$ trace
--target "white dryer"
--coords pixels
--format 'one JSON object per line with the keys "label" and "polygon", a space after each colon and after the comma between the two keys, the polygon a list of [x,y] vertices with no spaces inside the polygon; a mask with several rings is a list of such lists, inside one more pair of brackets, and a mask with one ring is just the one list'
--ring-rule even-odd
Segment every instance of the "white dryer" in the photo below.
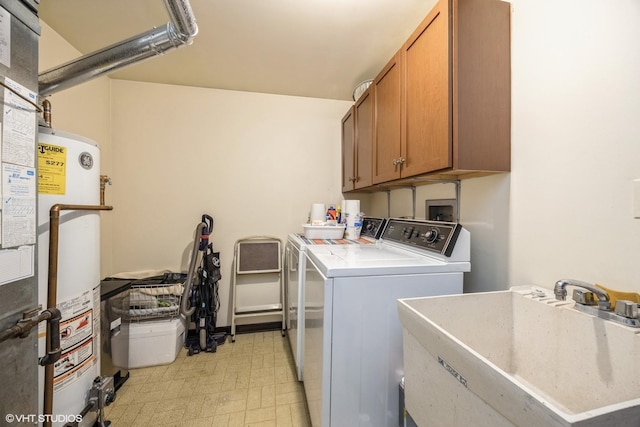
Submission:
{"label": "white dryer", "polygon": [[399,413],[399,385],[403,375],[402,328],[397,312],[397,299],[404,298],[463,293],[463,273],[470,271],[470,233],[457,223],[395,219],[390,219],[379,241],[371,245],[329,246],[309,246],[304,253],[307,261],[305,272],[303,377],[305,392],[313,427],[366,426],[397,426]]}
{"label": "white dryer", "polygon": [[330,246],[341,245],[350,245],[373,244],[380,237],[387,220],[382,218],[364,217],[363,222],[363,227],[360,240],[342,239],[307,239],[303,234],[293,233],[288,236],[285,248],[285,268],[286,274],[285,278],[286,294],[286,320],[287,332],[295,363],[299,382],[303,380],[302,366],[303,352],[304,311],[298,308],[303,307],[304,299],[304,272],[306,268],[306,260],[303,253],[309,245],[326,245]]}

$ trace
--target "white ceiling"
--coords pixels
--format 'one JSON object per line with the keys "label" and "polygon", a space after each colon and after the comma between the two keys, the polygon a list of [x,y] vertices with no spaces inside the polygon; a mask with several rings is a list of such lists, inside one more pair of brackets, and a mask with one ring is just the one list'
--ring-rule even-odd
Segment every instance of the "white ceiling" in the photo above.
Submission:
{"label": "white ceiling", "polygon": [[[192,44],[112,73],[111,78],[158,83],[332,99],[350,100],[354,88],[362,81],[374,78],[431,9],[436,0],[190,0],[199,30]],[[83,54],[89,53],[166,24],[169,18],[162,0],[41,0],[39,14],[41,19]]]}

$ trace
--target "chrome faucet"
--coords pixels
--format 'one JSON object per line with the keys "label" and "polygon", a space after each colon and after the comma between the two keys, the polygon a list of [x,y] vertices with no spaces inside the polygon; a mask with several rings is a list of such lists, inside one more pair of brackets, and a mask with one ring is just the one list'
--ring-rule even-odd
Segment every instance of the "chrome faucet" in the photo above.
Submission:
{"label": "chrome faucet", "polygon": [[554,292],[556,299],[562,301],[566,300],[567,293],[566,288],[568,286],[580,287],[594,293],[598,298],[598,307],[600,310],[611,311],[611,305],[608,293],[592,284],[577,280],[563,279],[558,281],[557,281],[554,287]]}
{"label": "chrome faucet", "polygon": [[[554,293],[557,300],[565,301],[567,293],[566,286],[574,286],[587,290],[592,294],[586,293],[578,289],[574,290],[573,298],[576,302],[573,307],[579,311],[607,320],[610,320],[628,326],[636,328],[640,328],[640,305],[632,301],[624,300],[617,300],[615,307],[615,311],[611,311],[611,303],[609,295],[606,291],[588,283],[576,280],[563,279],[556,282],[554,289]],[[593,294],[597,295],[598,301],[597,308],[593,300]]]}

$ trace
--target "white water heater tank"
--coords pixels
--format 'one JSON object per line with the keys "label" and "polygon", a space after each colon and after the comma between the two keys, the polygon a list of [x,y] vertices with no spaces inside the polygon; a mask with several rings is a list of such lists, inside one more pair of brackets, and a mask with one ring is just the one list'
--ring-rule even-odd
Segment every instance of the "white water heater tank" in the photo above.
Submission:
{"label": "white water heater tank", "polygon": [[[57,286],[57,306],[63,315],[60,323],[62,355],[54,365],[53,426],[65,425],[54,416],[74,415],[80,413],[88,402],[89,391],[95,378],[100,375],[100,215],[98,211],[63,210],[60,214]],[[38,269],[39,303],[46,309],[47,303],[50,209],[55,204],[100,205],[100,151],[96,143],[86,138],[48,128],[40,127],[38,139]],[[44,370],[41,366],[39,370],[39,410],[43,414]],[[39,331],[39,356],[45,355],[45,332],[42,326]],[[95,420],[95,411],[85,415],[82,425],[92,425]]]}

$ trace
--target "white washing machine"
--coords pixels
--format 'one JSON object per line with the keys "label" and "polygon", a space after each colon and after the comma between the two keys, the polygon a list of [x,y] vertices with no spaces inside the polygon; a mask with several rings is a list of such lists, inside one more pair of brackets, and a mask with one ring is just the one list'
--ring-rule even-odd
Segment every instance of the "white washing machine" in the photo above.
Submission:
{"label": "white washing machine", "polygon": [[307,264],[305,271],[303,379],[305,392],[313,427],[366,426],[397,426],[399,411],[399,385],[403,375],[402,328],[397,312],[397,299],[463,293],[463,273],[470,271],[470,233],[457,223],[395,219],[390,219],[379,241],[371,245],[325,246],[308,246],[304,252]]}
{"label": "white washing machine", "polygon": [[311,245],[338,245],[373,244],[380,237],[386,223],[386,219],[369,217],[364,217],[363,222],[363,227],[360,240],[338,239],[308,239],[302,234],[292,233],[288,237],[285,249],[285,269],[287,273],[285,277],[286,295],[286,319],[287,333],[295,362],[299,381],[303,380],[302,366],[303,352],[304,311],[299,311],[299,307],[303,306],[304,298],[304,273],[306,266],[306,260],[304,256],[305,249]]}

